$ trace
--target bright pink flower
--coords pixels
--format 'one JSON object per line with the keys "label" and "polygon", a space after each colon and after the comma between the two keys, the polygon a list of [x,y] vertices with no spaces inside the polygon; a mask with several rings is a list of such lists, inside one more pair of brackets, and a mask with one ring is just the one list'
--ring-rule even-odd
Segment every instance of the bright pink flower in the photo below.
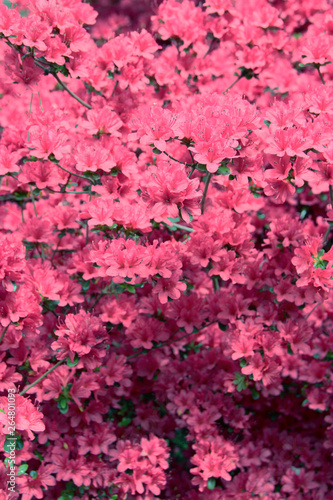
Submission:
{"label": "bright pink flower", "polygon": [[14,235],[9,234],[5,235],[0,233],[0,280],[2,280],[2,286],[10,292],[13,287],[10,282],[18,283],[22,281],[23,271],[26,269],[25,254],[24,248]]}
{"label": "bright pink flower", "polygon": [[61,65],[65,64],[65,57],[68,57],[70,55],[70,51],[66,45],[62,42],[59,37],[49,38],[47,46],[47,51],[44,57],[47,61]]}
{"label": "bright pink flower", "polygon": [[82,216],[89,219],[88,222],[89,226],[104,225],[108,226],[112,226],[114,222],[114,212],[116,203],[112,197],[99,197],[90,202],[87,208],[87,213],[83,213]]}
{"label": "bright pink flower", "polygon": [[169,218],[177,218],[179,211],[186,222],[190,222],[189,214],[195,217],[199,216],[201,212],[199,204],[201,199],[201,193],[199,190],[199,183],[198,179],[190,180],[186,175],[185,171],[176,166],[166,162],[157,167],[150,167],[147,172],[142,181],[141,187],[143,191],[143,198],[147,203],[151,217],[158,222],[163,221],[169,223]]}
{"label": "bright pink flower", "polygon": [[44,51],[48,48],[45,42],[51,34],[51,28],[48,23],[44,22],[40,20],[39,16],[32,15],[25,18],[21,21],[20,29],[22,30],[23,40],[23,45],[29,47],[33,47],[40,51]]}
{"label": "bright pink flower", "polygon": [[18,167],[17,163],[21,156],[20,152],[18,151],[11,151],[5,146],[0,146],[0,175],[6,175],[6,174],[19,171],[19,167]]}
{"label": "bright pink flower", "polygon": [[96,109],[88,111],[87,115],[88,121],[83,123],[83,125],[92,135],[97,134],[101,135],[104,134],[109,134],[114,137],[121,137],[119,130],[123,125],[123,123],[119,117],[112,109],[110,106],[105,106],[101,109]]}
{"label": "bright pink flower", "polygon": [[161,151],[165,151],[166,147],[166,141],[178,134],[177,131],[177,116],[167,109],[156,106],[152,106],[151,108],[145,107],[139,110],[138,116],[133,119],[133,128],[137,128],[137,133],[130,134],[130,139],[133,140],[140,138],[140,143],[144,145],[150,145],[152,144]]}
{"label": "bright pink flower", "polygon": [[198,163],[206,165],[208,172],[213,173],[217,171],[220,164],[224,159],[228,158],[232,158],[236,156],[234,148],[237,146],[237,143],[228,139],[222,140],[212,138],[210,142],[199,142],[195,144],[195,146],[190,148],[194,154],[194,158]]}
{"label": "bright pink flower", "polygon": [[323,65],[332,60],[332,50],[331,37],[324,34],[320,36],[309,37],[305,42],[299,49],[299,53],[302,57],[300,61],[304,64],[316,64]]}
{"label": "bright pink flower", "polygon": [[116,384],[114,383],[119,383],[125,387],[131,387],[131,382],[130,377],[132,373],[132,369],[126,362],[125,356],[121,355],[118,358],[115,353],[112,353],[109,358],[105,366],[101,370],[105,378],[106,384],[110,386]]}
{"label": "bright pink flower", "polygon": [[0,32],[6,37],[12,36],[17,34],[19,24],[21,19],[18,11],[14,8],[9,8],[5,5],[1,3],[0,10]]}
{"label": "bright pink flower", "polygon": [[26,162],[22,167],[19,175],[19,179],[22,183],[26,184],[31,183],[35,183],[39,189],[43,189],[46,187],[52,188],[56,188],[64,181],[59,171],[54,164],[48,161],[37,161],[35,162]]}
{"label": "bright pink flower", "polygon": [[17,478],[17,483],[19,487],[19,490],[22,496],[22,500],[30,500],[34,498],[42,499],[44,495],[44,491],[48,489],[49,486],[53,486],[57,483],[55,477],[50,474],[53,472],[51,464],[46,465],[42,463],[36,472],[35,476],[33,476],[26,474]]}
{"label": "bright pink flower", "polygon": [[290,156],[299,156],[306,159],[306,155],[304,151],[312,147],[312,142],[308,139],[305,138],[303,133],[299,130],[290,128],[292,129],[288,129],[276,130],[272,136],[268,140],[268,147],[266,147],[265,152],[274,155],[281,157],[286,154]]}
{"label": "bright pink flower", "polygon": [[63,358],[68,354],[73,362],[75,354],[76,353],[80,356],[89,354],[92,348],[105,340],[106,334],[101,321],[92,315],[81,310],[78,315],[68,314],[65,320],[65,324],[60,326],[61,327],[54,332],[59,338],[59,340],[52,343],[52,349],[61,351],[59,355]]}
{"label": "bright pink flower", "polygon": [[15,367],[8,367],[6,363],[4,362],[0,362],[0,391],[4,391],[9,388],[14,390],[15,386],[14,384],[22,380],[22,375],[18,373],[15,373]]}
{"label": "bright pink flower", "polygon": [[[274,198],[276,202],[281,204],[285,202],[289,196],[292,196],[295,192],[295,188],[290,182],[283,180],[276,180],[276,178],[268,178],[268,174],[271,174],[271,171],[267,171],[266,177],[267,183],[264,189],[265,196],[266,195]],[[272,172],[274,177],[276,176],[275,172]]]}
{"label": "bright pink flower", "polygon": [[30,440],[34,439],[34,436],[33,432],[41,432],[45,430],[45,426],[42,421],[43,415],[31,402],[29,398],[24,397],[16,393],[14,393],[13,399],[15,399],[15,410],[8,409],[8,405],[10,405],[10,401],[5,397],[0,397],[0,422],[2,426],[1,430],[2,434],[10,434],[8,428],[10,425],[10,411],[14,411],[15,415],[15,426],[16,430],[26,432]]}
{"label": "bright pink flower", "polygon": [[63,36],[63,40],[66,45],[69,46],[70,50],[75,53],[82,52],[86,52],[92,48],[90,36],[84,28],[78,25],[73,25],[65,29]]}
{"label": "bright pink flower", "polygon": [[57,160],[63,159],[64,154],[69,152],[70,147],[67,143],[67,137],[65,133],[57,131],[55,128],[42,128],[38,125],[34,125],[29,129],[30,137],[29,146],[33,149],[32,154],[38,158],[45,160],[47,160],[52,153]]}
{"label": "bright pink flower", "polygon": [[131,32],[131,39],[133,43],[133,52],[136,56],[151,60],[154,58],[154,53],[161,48],[159,46],[156,42],[150,33],[149,33],[144,29],[139,32],[134,32],[136,31]]}
{"label": "bright pink flower", "polygon": [[116,166],[111,154],[105,148],[101,147],[99,143],[94,144],[84,143],[79,143],[77,147],[77,152],[74,156],[77,162],[76,166],[77,170],[82,172],[86,171],[90,171],[95,172],[99,169],[106,172],[110,172],[112,168]]}
{"label": "bright pink flower", "polygon": [[126,327],[129,327],[137,315],[137,312],[135,306],[136,301],[134,296],[130,296],[126,294],[122,294],[117,297],[113,296],[109,297],[104,297],[99,303],[98,308],[100,312],[100,317],[103,322],[109,322],[115,325],[122,324]]}
{"label": "bright pink flower", "polygon": [[[204,37],[205,36],[204,21],[204,14],[201,8],[196,7],[193,1],[185,0],[180,4],[175,0],[163,1],[158,8],[157,15],[153,16],[152,19],[154,29],[161,35],[162,40],[166,40],[173,37],[177,37],[184,42],[183,48],[182,50],[186,49],[190,44]],[[182,19],[182,24],[177,21],[180,18]]]}
{"label": "bright pink flower", "polygon": [[237,456],[235,448],[231,442],[223,440],[219,435],[206,441],[202,441],[195,445],[193,447],[196,453],[190,461],[197,467],[191,468],[191,473],[195,475],[195,477],[192,481],[194,485],[198,485],[201,492],[207,485],[209,478],[220,478],[229,481],[231,480],[230,471],[237,467]]}
{"label": "bright pink flower", "polygon": [[236,65],[241,68],[243,67],[248,69],[257,70],[263,68],[267,63],[267,53],[261,48],[256,46],[252,48],[246,46],[240,51],[236,51],[236,56],[238,60]]}
{"label": "bright pink flower", "polygon": [[169,297],[170,299],[176,300],[180,298],[182,292],[186,290],[186,283],[179,281],[179,273],[175,274],[169,279],[161,278],[158,280],[156,285],[153,289],[153,293],[158,295],[160,302],[163,304],[167,303]]}
{"label": "bright pink flower", "polygon": [[99,49],[98,56],[97,60],[101,68],[107,70],[113,70],[115,65],[121,70],[125,65],[131,62],[135,61],[134,48],[132,39],[122,34],[114,38],[106,43]]}

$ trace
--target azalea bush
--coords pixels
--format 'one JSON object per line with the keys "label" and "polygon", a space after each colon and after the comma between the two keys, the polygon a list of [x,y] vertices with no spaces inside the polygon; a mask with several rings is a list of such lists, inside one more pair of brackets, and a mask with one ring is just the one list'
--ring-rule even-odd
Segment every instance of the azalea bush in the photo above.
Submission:
{"label": "azalea bush", "polygon": [[[0,499],[210,500],[289,499],[333,500],[333,290],[333,10],[329,0],[187,0],[141,1],[21,0],[13,5],[7,0],[0,7],[0,429],[2,457],[0,465]],[[8,490],[11,456],[8,393],[15,394],[15,493]]]}

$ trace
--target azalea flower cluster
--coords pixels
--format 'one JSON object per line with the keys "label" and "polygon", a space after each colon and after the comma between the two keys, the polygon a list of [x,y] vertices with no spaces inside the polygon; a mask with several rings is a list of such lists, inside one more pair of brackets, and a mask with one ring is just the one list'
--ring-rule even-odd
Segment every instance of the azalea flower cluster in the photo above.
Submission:
{"label": "azalea flower cluster", "polygon": [[[0,5],[0,316],[0,500],[32,499],[191,500],[266,500],[333,500],[333,244],[333,15],[330,0],[190,0],[136,1],[23,0]],[[7,390],[15,390],[16,491],[10,493],[7,486],[10,459]]]}

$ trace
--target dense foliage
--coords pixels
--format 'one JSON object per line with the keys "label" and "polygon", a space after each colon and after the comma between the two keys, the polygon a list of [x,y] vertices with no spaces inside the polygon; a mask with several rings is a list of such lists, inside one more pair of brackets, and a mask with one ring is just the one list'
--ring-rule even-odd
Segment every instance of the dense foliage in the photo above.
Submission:
{"label": "dense foliage", "polygon": [[[328,0],[227,0],[142,2],[126,0],[88,4],[77,0],[22,0],[0,5],[0,281],[0,439],[4,457],[0,465],[0,500],[10,499],[226,500],[333,499],[333,290],[333,249],[332,245],[333,205],[333,10]],[[16,387],[16,494],[8,492],[8,434],[7,391]]]}

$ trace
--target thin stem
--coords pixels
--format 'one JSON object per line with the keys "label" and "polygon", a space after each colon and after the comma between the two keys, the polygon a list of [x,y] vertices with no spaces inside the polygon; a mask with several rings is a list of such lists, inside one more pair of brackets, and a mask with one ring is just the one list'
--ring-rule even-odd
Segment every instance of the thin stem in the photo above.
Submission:
{"label": "thin stem", "polygon": [[[29,111],[28,115],[30,119],[30,117],[32,108],[33,97],[33,93],[31,93],[31,97]],[[27,142],[29,142],[30,138],[30,132],[28,129],[28,133]]]}
{"label": "thin stem", "polygon": [[135,353],[127,358],[127,360],[129,360],[137,357],[141,355],[142,354],[147,354],[147,353],[157,349],[163,347],[170,345],[174,343],[182,340],[192,335],[200,333],[202,330],[211,325],[217,322],[217,320],[216,320],[205,325],[201,328],[198,330],[184,335],[184,336],[177,338],[172,339],[166,342],[158,344],[151,349],[146,353],[142,351]]}
{"label": "thin stem", "polygon": [[214,43],[216,39],[214,38],[213,37],[210,43],[209,47],[207,51],[203,57],[203,59],[206,58],[206,57],[212,50]]}
{"label": "thin stem", "polygon": [[6,332],[7,332],[8,329],[11,324],[10,322],[4,329],[4,330],[0,338],[0,344],[1,344]]}
{"label": "thin stem", "polygon": [[320,77],[321,81],[323,84],[324,85],[325,85],[325,81],[322,74],[320,70],[320,68],[321,67],[317,66],[316,65],[318,73]]}
{"label": "thin stem", "polygon": [[31,185],[30,188],[31,197],[33,205],[35,216],[38,217],[37,209],[36,208],[34,195],[32,189]]}
{"label": "thin stem", "polygon": [[28,115],[30,119],[32,107],[33,97],[33,93],[31,93],[31,96],[29,109],[29,113]]}
{"label": "thin stem", "polygon": [[90,306],[88,310],[89,312],[93,310],[94,308],[98,303],[105,294],[106,296],[106,293],[104,292],[100,292],[100,293],[95,301],[91,307]]}
{"label": "thin stem", "polygon": [[305,318],[305,320],[309,320],[308,319],[310,316],[312,314],[319,304],[320,303],[316,303],[312,310],[311,310]]}
{"label": "thin stem", "polygon": [[244,76],[242,75],[240,75],[223,93],[224,94],[226,94],[233,86],[237,84],[239,80]]}
{"label": "thin stem", "polygon": [[45,188],[52,193],[61,194],[90,194],[89,191],[57,191],[50,188]]}
{"label": "thin stem", "polygon": [[219,276],[215,275],[213,275],[212,278],[214,291],[217,292],[219,291]]}
{"label": "thin stem", "polygon": [[50,67],[46,67],[40,63],[40,62],[35,59],[34,60],[35,64],[46,72],[52,74],[52,76],[56,79],[60,86],[62,86],[65,91],[67,92],[82,105],[89,109],[92,109],[92,106],[91,106],[80,98],[72,91],[67,87],[67,86],[58,76]]}
{"label": "thin stem", "polygon": [[[194,232],[194,229],[192,228],[187,227],[183,225],[181,225],[177,223],[172,223],[172,224],[171,228],[175,227],[175,228],[183,230],[189,232]],[[168,227],[170,227],[171,223],[170,225],[165,223],[164,224]]]}
{"label": "thin stem", "polygon": [[21,216],[22,222],[24,225],[25,221],[24,216],[24,211],[23,204],[20,204],[21,212]]}
{"label": "thin stem", "polygon": [[[333,222],[329,222],[329,226],[324,236],[323,241],[322,247],[324,247],[326,245],[333,223]],[[330,204],[333,209],[333,186],[331,185],[329,185],[329,188]]]}
{"label": "thin stem", "polygon": [[88,180],[92,185],[93,183],[93,181],[87,177],[76,173],[74,173],[68,170],[59,164],[54,162],[57,166],[71,175],[73,175],[83,179]]}
{"label": "thin stem", "polygon": [[[17,202],[18,201],[16,197],[12,195],[1,195],[0,197],[0,201],[4,202],[7,201],[13,201]],[[23,201],[25,201],[24,199]]]}
{"label": "thin stem", "polygon": [[173,157],[169,154],[167,152],[163,151],[164,154],[174,161],[175,161],[183,165],[187,165],[186,162],[183,162]]}
{"label": "thin stem", "polygon": [[324,236],[322,246],[323,247],[325,246],[328,240],[328,238],[330,234],[332,228],[333,222],[329,222],[329,226]]}
{"label": "thin stem", "polygon": [[44,112],[43,105],[42,104],[41,97],[39,92],[38,90],[38,95],[40,106],[42,112]]}
{"label": "thin stem", "polygon": [[192,152],[189,148],[188,151],[191,157],[192,163],[197,165],[197,162],[195,162]]}
{"label": "thin stem", "polygon": [[201,202],[201,213],[203,214],[204,212],[205,202],[208,190],[209,184],[213,174],[209,172],[205,180],[205,185],[203,193],[203,196]]}
{"label": "thin stem", "polygon": [[58,238],[58,240],[55,250],[54,248],[50,261],[52,265],[52,263],[54,258],[58,250],[60,243],[60,238]]}
{"label": "thin stem", "polygon": [[[86,245],[88,245],[89,241],[89,226],[87,221],[86,228]],[[89,203],[91,200],[91,192],[89,195]]]}
{"label": "thin stem", "polygon": [[115,83],[114,87],[111,94],[111,97],[113,97],[115,92],[118,85],[118,79]]}
{"label": "thin stem", "polygon": [[196,163],[192,168],[188,176],[188,178],[192,178],[191,177],[196,168]]}
{"label": "thin stem", "polygon": [[48,68],[39,63],[40,62],[35,59],[34,60],[35,64],[42,69],[47,72],[51,72],[50,69],[51,68]]}
{"label": "thin stem", "polygon": [[80,98],[73,92],[69,89],[65,83],[60,79],[56,73],[51,72],[51,73],[57,81],[71,96],[88,109],[92,109],[92,106],[91,106]]}
{"label": "thin stem", "polygon": [[24,388],[24,390],[19,393],[19,395],[23,395],[45,378],[53,371],[59,366],[65,362],[66,360],[67,362],[67,358],[65,358],[59,361],[52,367],[46,372],[31,384]]}

